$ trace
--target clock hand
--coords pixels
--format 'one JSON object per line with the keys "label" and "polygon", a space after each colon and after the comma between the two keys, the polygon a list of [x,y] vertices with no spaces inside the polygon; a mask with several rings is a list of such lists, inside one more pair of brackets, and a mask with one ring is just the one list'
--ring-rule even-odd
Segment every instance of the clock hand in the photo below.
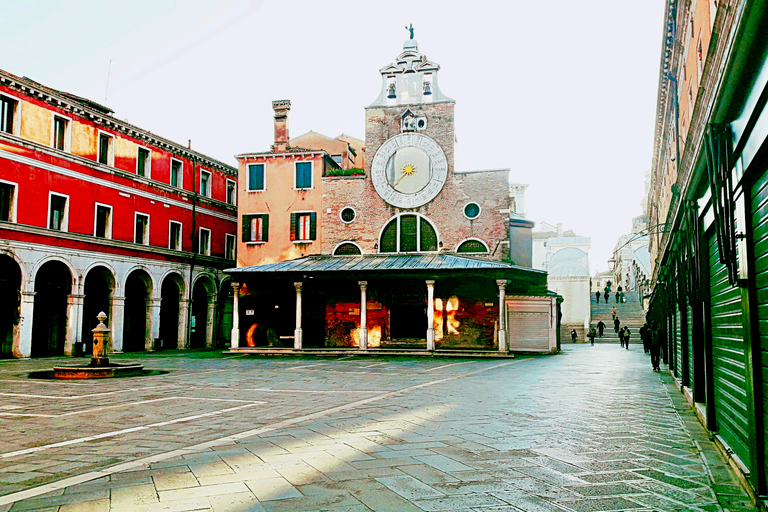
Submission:
{"label": "clock hand", "polygon": [[413,175],[411,174],[415,173],[416,168],[414,166],[410,171],[406,169],[404,169],[401,175],[395,182],[392,187],[398,186],[397,185],[402,179],[404,177],[408,175]]}

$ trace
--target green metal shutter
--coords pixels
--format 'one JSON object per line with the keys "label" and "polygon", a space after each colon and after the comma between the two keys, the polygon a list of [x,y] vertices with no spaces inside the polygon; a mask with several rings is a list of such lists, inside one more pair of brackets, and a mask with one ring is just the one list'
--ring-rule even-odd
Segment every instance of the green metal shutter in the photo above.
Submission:
{"label": "green metal shutter", "polygon": [[675,360],[674,373],[676,377],[681,378],[683,373],[682,360],[681,320],[681,315],[676,303],[675,316],[675,323],[674,327],[675,333],[674,337],[675,351]]}
{"label": "green metal shutter", "polygon": [[252,215],[242,215],[242,242],[250,242],[250,226]]}
{"label": "green metal shutter", "polygon": [[768,461],[768,173],[764,173],[757,181],[750,191],[750,209],[752,233],[752,254],[754,261],[755,308],[757,319],[760,344],[760,352],[753,354],[753,363],[758,369],[757,373],[762,376],[761,383],[755,383],[756,388],[759,384],[762,390],[763,446],[764,461]]}
{"label": "green metal shutter", "polygon": [[726,442],[749,468],[750,466],[749,431],[750,427],[747,418],[747,405],[743,316],[742,312],[741,291],[729,283],[727,269],[719,260],[717,238],[714,234],[708,240],[709,258],[710,311],[712,338],[713,376],[716,429]]}
{"label": "green metal shutter", "polygon": [[267,242],[269,238],[269,216],[268,214],[264,214],[263,216],[262,214],[262,240],[260,241]]}
{"label": "green metal shutter", "polygon": [[693,348],[692,308],[690,304],[686,304],[687,322],[687,369],[689,386],[692,390],[694,383],[694,367],[693,360],[694,346]]}

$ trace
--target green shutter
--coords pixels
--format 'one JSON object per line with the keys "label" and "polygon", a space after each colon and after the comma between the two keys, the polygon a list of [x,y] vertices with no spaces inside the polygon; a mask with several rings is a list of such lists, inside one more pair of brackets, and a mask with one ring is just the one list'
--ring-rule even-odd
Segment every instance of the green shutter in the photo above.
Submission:
{"label": "green shutter", "polygon": [[262,214],[262,241],[267,242],[269,237],[269,216],[268,214],[264,214],[263,216]]}
{"label": "green shutter", "polygon": [[420,218],[420,237],[421,251],[437,251],[438,247],[437,240],[437,236],[435,231],[431,224],[426,219]]}
{"label": "green shutter", "polygon": [[297,214],[295,213],[291,213],[290,224],[290,240],[292,241],[296,240],[297,224]]}
{"label": "green shutter", "polygon": [[310,237],[309,235],[310,240],[316,240],[316,212],[312,212],[308,215],[310,215]]}
{"label": "green shutter", "polygon": [[417,245],[417,222],[419,219],[414,215],[401,215],[400,220],[401,231],[400,238],[400,252],[415,252],[418,250]]}
{"label": "green shutter", "polygon": [[397,251],[397,218],[395,218],[386,226],[382,234],[379,252],[384,253],[393,253]]}
{"label": "green shutter", "polygon": [[252,217],[251,215],[242,215],[242,242],[250,242],[250,221]]}

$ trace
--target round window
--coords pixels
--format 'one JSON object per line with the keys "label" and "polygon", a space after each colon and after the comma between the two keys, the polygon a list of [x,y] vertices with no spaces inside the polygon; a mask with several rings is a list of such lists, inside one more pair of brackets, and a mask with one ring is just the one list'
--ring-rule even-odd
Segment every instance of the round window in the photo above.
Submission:
{"label": "round window", "polygon": [[469,219],[473,219],[477,218],[480,214],[480,206],[476,203],[468,203],[464,209],[464,215]]}
{"label": "round window", "polygon": [[340,215],[341,220],[346,223],[349,223],[355,220],[356,214],[355,210],[350,207],[346,207],[341,210]]}

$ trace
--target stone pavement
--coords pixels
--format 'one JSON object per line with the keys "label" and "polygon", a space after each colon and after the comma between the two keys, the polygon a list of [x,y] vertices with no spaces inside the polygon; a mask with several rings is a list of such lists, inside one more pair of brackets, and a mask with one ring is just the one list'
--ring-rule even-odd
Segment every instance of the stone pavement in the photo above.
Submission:
{"label": "stone pavement", "polygon": [[755,510],[667,374],[655,374],[641,349],[624,350],[615,345],[566,345],[563,354],[506,361],[346,357],[341,359],[230,357],[211,352],[143,354],[119,359],[141,361],[149,368],[169,371],[161,375],[93,382],[58,382],[25,378],[28,370],[50,367],[59,360],[0,361],[0,512],[23,510],[69,511],[365,511],[616,511],[676,511]]}

